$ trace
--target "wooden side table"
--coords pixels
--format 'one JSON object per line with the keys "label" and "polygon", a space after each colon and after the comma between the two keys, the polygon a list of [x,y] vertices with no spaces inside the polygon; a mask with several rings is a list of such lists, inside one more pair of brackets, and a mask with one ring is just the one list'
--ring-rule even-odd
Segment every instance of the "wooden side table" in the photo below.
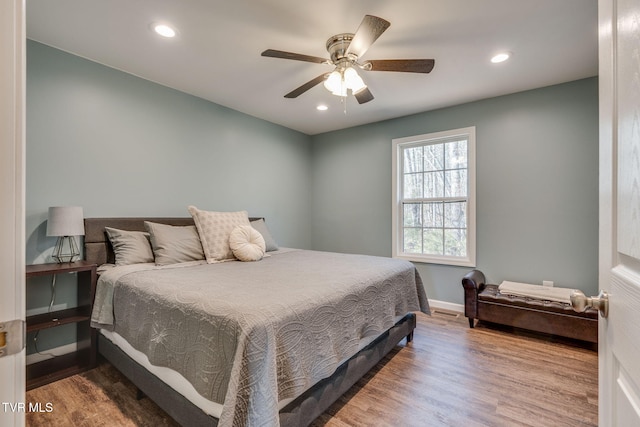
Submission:
{"label": "wooden side table", "polygon": [[97,275],[96,271],[97,265],[84,261],[64,263],[39,264],[26,266],[26,279],[41,276],[51,276],[66,273],[77,273],[77,307],[26,317],[26,329],[27,333],[38,331],[68,324],[76,324],[77,332],[77,351],[32,364],[27,366],[26,370],[27,390],[32,389],[95,367],[97,359],[96,330],[90,327],[90,321],[92,306],[95,294]]}

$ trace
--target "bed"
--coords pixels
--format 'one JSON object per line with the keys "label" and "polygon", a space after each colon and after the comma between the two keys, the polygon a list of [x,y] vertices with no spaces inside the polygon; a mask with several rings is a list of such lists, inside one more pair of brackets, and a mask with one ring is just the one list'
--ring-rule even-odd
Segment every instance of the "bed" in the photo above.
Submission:
{"label": "bed", "polygon": [[[153,400],[173,418],[183,425],[232,426],[304,426],[312,422],[403,339],[411,340],[416,323],[415,311],[429,312],[429,305],[419,276],[412,263],[388,258],[286,249],[271,251],[259,262],[232,261],[210,264],[198,262],[159,266],[147,263],[103,270],[98,283],[95,304],[113,303],[102,310],[113,318],[111,323],[96,315],[93,324],[99,327],[98,352],[133,382],[141,392]],[[175,226],[194,225],[193,218],[85,218],[85,259],[101,265],[114,263],[114,253],[104,227],[133,231],[145,231],[145,221]]]}

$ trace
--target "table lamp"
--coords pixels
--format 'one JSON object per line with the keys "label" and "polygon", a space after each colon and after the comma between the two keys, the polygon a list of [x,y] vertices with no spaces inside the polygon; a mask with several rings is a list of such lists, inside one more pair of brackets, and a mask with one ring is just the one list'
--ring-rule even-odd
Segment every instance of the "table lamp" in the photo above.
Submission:
{"label": "table lamp", "polygon": [[82,207],[72,206],[66,206],[64,207],[49,207],[48,211],[47,236],[57,236],[58,238],[52,256],[58,263],[71,262],[80,255],[77,243],[74,236],[84,235],[84,219]]}

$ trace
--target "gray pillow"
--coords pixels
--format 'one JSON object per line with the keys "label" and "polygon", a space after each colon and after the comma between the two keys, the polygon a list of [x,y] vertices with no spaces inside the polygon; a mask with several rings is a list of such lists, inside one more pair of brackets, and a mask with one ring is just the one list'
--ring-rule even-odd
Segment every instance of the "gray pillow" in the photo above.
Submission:
{"label": "gray pillow", "polygon": [[105,227],[106,232],[111,243],[115,254],[115,264],[119,266],[124,265],[144,263],[150,263],[154,262],[154,255],[149,240],[149,234],[144,232],[136,231],[129,231],[117,229],[109,227]]}
{"label": "gray pillow", "polygon": [[263,218],[258,220],[251,221],[251,226],[261,234],[265,242],[266,247],[266,251],[274,251],[279,249],[279,246],[271,235],[267,226]]}
{"label": "gray pillow", "polygon": [[166,265],[184,262],[203,260],[205,259],[201,242],[197,230],[195,226],[175,226],[144,221],[144,225],[150,236],[151,247],[152,247],[156,265]]}

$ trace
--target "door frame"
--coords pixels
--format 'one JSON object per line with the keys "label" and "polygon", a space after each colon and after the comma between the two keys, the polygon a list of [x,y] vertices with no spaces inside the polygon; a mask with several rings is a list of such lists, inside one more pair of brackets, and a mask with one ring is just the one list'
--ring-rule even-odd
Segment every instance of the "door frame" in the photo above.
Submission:
{"label": "door frame", "polygon": [[[0,321],[8,321],[16,319],[25,320],[25,118],[26,58],[25,0],[1,0],[0,5],[0,61],[3,69],[0,75],[0,205],[0,307]],[[15,426],[24,426],[25,419],[25,349],[17,354],[0,358],[0,375],[2,386],[0,390],[0,425]]]}
{"label": "door frame", "polygon": [[[615,203],[617,196],[617,184],[615,175],[617,152],[614,135],[615,117],[614,118],[615,84],[613,25],[614,21],[613,10],[613,0],[598,0],[598,15],[599,37],[598,43],[599,61],[599,220],[599,289],[610,292],[611,274],[613,266],[617,264],[616,259],[616,226]],[[600,317],[599,321],[598,368],[599,400],[598,405],[599,425],[606,425],[608,421],[612,419],[612,406],[611,397],[613,392],[610,379],[610,357],[609,344],[607,338],[607,319]]]}

